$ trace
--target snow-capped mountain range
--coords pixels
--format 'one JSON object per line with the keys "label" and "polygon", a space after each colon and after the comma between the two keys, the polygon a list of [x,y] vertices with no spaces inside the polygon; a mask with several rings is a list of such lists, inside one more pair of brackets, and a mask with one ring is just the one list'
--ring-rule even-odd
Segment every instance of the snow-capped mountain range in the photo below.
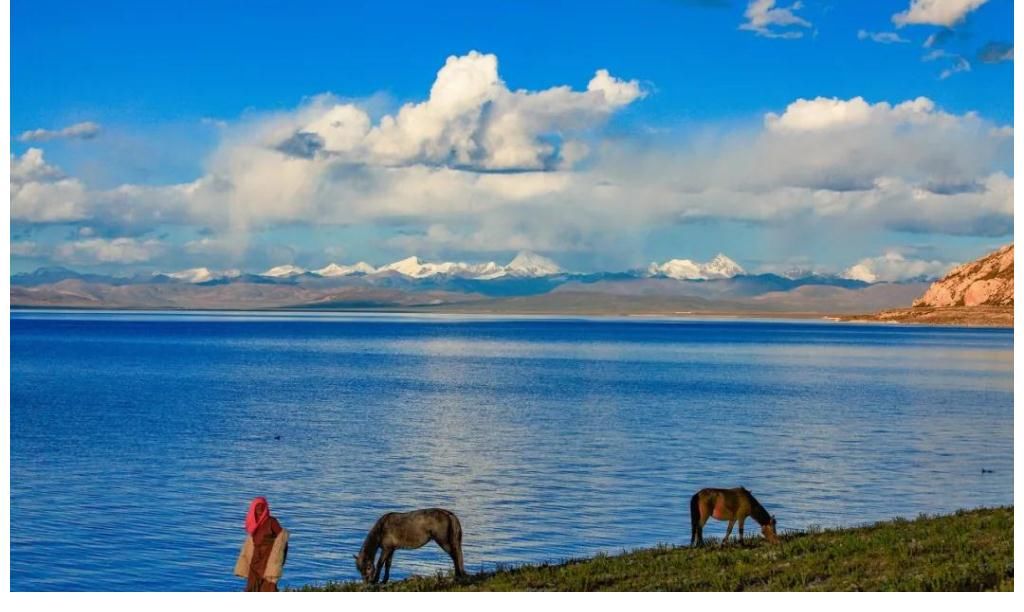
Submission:
{"label": "snow-capped mountain range", "polygon": [[[363,262],[347,265],[332,263],[318,269],[310,270],[291,264],[275,266],[254,276],[272,279],[287,279],[304,276],[331,278],[354,276],[378,277],[391,275],[413,279],[452,278],[481,281],[505,278],[526,279],[538,279],[567,274],[557,263],[546,257],[530,252],[521,252],[507,264],[501,265],[492,261],[481,263],[451,262],[429,262],[413,256],[378,267]],[[722,253],[709,261],[700,263],[689,259],[672,259],[662,263],[652,262],[646,270],[636,270],[628,274],[638,277],[657,277],[681,280],[703,280],[726,279],[745,274],[744,268]],[[212,281],[233,279],[243,275],[239,270],[214,271],[203,267],[167,273],[161,275],[180,281],[198,284]]]}
{"label": "snow-capped mountain range", "polygon": [[[285,279],[306,275],[330,278],[349,276],[371,276],[395,274],[412,279],[422,279],[434,277],[449,277],[479,280],[491,280],[505,277],[516,278],[538,278],[557,275],[565,272],[551,259],[533,253],[521,252],[505,266],[492,261],[483,263],[447,262],[428,262],[412,256],[377,268],[363,261],[350,265],[331,263],[319,269],[310,270],[291,264],[275,266],[257,275],[275,279]],[[239,270],[214,271],[204,267],[161,274],[174,279],[192,283],[201,283],[238,277],[242,274]]]}
{"label": "snow-capped mountain range", "polygon": [[648,275],[654,277],[662,276],[679,280],[700,280],[723,279],[745,274],[745,270],[738,264],[724,254],[720,253],[711,260],[703,263],[695,262],[689,259],[673,259],[660,264],[652,261],[647,271]]}

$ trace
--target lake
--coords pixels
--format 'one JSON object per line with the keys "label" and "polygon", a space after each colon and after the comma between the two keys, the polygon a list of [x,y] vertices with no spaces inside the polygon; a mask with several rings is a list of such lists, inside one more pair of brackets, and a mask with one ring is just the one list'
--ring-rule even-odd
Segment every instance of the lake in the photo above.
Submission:
{"label": "lake", "polygon": [[[11,315],[11,588],[15,590],[241,590],[245,582],[232,576],[249,501],[254,495],[267,495],[273,513],[292,534],[282,586],[357,578],[352,559],[370,525],[384,512],[442,505],[462,519],[467,571],[689,541],[689,496],[703,486],[746,486],[776,516],[781,529],[848,525],[1013,502],[1013,407],[1012,330],[947,328],[776,321],[462,317],[398,315],[16,312]],[[392,578],[450,569],[448,557],[432,543],[420,550],[396,552]],[[706,534],[721,537],[725,523],[710,522]]]}

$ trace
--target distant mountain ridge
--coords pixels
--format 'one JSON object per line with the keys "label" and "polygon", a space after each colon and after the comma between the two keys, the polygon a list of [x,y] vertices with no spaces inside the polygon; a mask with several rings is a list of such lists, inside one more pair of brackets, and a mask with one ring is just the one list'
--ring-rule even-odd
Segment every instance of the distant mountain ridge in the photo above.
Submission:
{"label": "distant mountain ridge", "polygon": [[721,253],[706,263],[679,258],[624,272],[572,273],[545,256],[523,251],[505,265],[495,263],[431,262],[412,256],[377,268],[365,262],[348,265],[334,263],[312,270],[286,263],[255,274],[202,267],[126,278],[80,273],[64,268],[43,268],[32,273],[11,276],[11,302],[17,307],[256,309],[265,308],[443,308],[458,304],[460,309],[486,311],[492,307],[576,312],[612,310],[652,312],[658,309],[717,311],[859,312],[902,305],[924,290],[923,283],[870,283],[841,277],[814,275],[794,279],[774,274],[749,274],[737,263]]}

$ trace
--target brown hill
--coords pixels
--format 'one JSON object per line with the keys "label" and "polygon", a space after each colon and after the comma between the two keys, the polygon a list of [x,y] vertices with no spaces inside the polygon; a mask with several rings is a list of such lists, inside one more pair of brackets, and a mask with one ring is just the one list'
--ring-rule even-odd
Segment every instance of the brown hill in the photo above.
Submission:
{"label": "brown hill", "polygon": [[958,306],[1014,306],[1014,249],[1012,243],[975,261],[960,266],[932,285],[924,295],[913,303],[913,307],[927,307],[940,308]]}
{"label": "brown hill", "polygon": [[157,284],[115,285],[72,280],[33,287],[11,287],[11,304],[15,307],[58,308],[161,309],[227,309],[334,308],[338,309],[361,308],[395,308],[477,300],[480,296],[473,294],[458,294],[440,291],[413,293],[396,290],[367,287],[346,287],[327,289],[315,289],[283,285],[272,285],[241,283],[226,285]]}
{"label": "brown hill", "polygon": [[957,267],[940,280],[932,284],[923,296],[914,301],[911,308],[887,310],[875,314],[851,317],[852,320],[865,320],[946,325],[1013,327],[1014,282],[1013,275],[1013,244],[1009,244],[977,260]]}

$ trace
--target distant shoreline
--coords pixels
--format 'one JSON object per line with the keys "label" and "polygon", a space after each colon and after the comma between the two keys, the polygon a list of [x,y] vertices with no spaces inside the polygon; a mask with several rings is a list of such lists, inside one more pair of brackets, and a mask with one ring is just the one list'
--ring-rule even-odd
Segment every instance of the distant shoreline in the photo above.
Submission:
{"label": "distant shoreline", "polygon": [[[767,320],[818,321],[841,323],[987,328],[1013,328],[1013,310],[980,308],[962,309],[901,309],[872,314],[847,314],[808,312],[740,311],[664,311],[650,310],[622,311],[598,309],[556,310],[525,309],[513,310],[474,308],[461,308],[457,305],[389,308],[326,308],[304,307],[236,308],[111,308],[107,307],[11,305],[11,312],[84,312],[167,313],[231,313],[362,314],[424,314],[508,317],[571,317],[698,320],[714,319],[731,320]],[[949,316],[936,316],[935,310],[949,310]],[[917,313],[933,316],[911,316]]]}
{"label": "distant shoreline", "polygon": [[1014,315],[1012,306],[979,306],[961,307],[918,307],[886,310],[878,313],[867,315],[841,316],[840,320],[854,322],[875,322],[891,324],[934,325],[972,327],[1012,328]]}

